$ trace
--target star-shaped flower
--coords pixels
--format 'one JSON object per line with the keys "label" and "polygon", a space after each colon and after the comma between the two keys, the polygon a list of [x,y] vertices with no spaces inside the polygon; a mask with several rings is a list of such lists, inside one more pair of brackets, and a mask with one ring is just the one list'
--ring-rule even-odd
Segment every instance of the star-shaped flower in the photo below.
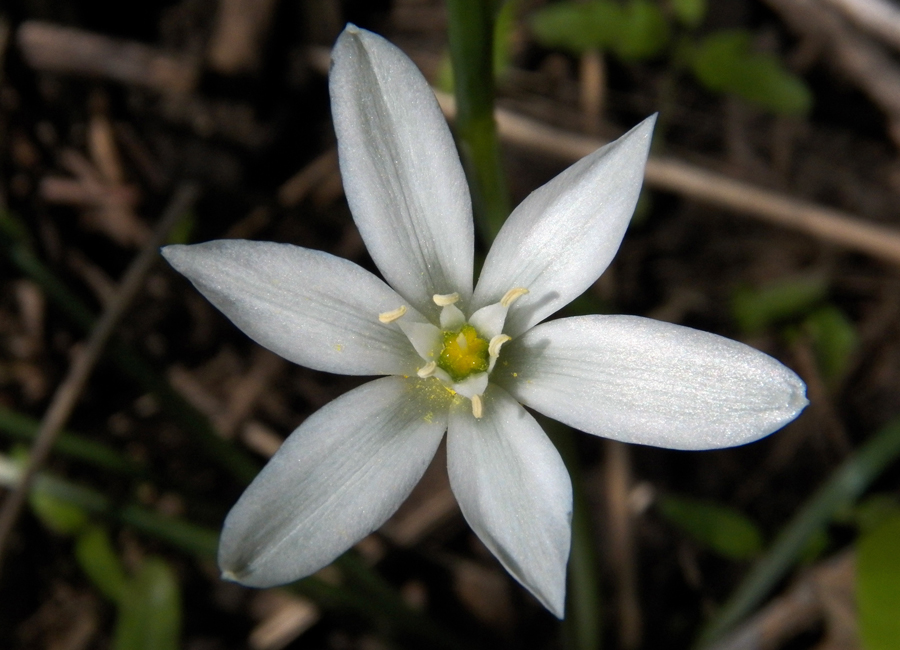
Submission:
{"label": "star-shaped flower", "polygon": [[525,406],[583,431],[623,441],[680,449],[706,449],[745,444],[773,432],[795,417],[807,405],[803,381],[776,360],[743,344],[684,327],[632,316],[585,316],[542,322],[586,290],[608,266],[621,242],[637,200],[655,117],[649,118],[616,141],[581,160],[529,196],[509,218],[494,242],[473,291],[474,234],[469,191],[451,135],[427,82],[404,54],[379,36],[349,25],[334,47],[330,87],[345,192],[357,226],[385,282],[353,263],[326,253],[285,244],[231,240],[164,248],[164,257],[252,339],[289,360],[317,370],[354,375],[384,375],[340,397],[310,416],[288,439],[236,504],[225,521],[218,556],[224,577],[260,588],[290,582],[317,571],[387,520],[419,480],[447,431],[448,471],[452,488],[468,523],[509,572],[559,618],[563,615],[572,505],[571,483],[559,454]]}

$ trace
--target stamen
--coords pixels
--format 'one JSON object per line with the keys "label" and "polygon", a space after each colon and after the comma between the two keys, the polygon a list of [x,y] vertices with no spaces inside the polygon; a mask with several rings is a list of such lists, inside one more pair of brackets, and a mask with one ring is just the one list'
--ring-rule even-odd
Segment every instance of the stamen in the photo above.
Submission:
{"label": "stamen", "polygon": [[508,307],[515,301],[523,295],[529,293],[528,288],[519,287],[513,288],[506,292],[500,302],[501,306]]}
{"label": "stamen", "polygon": [[501,334],[493,337],[490,341],[488,349],[489,356],[494,358],[498,357],[501,346],[506,342],[510,341],[511,337],[505,334]]}
{"label": "stamen", "polygon": [[421,378],[427,378],[432,376],[436,373],[437,365],[435,361],[431,361],[421,368],[417,370],[417,375]]}
{"label": "stamen", "polygon": [[460,297],[458,292],[447,294],[437,294],[433,295],[433,300],[435,304],[442,307],[454,304],[459,301]]}
{"label": "stamen", "polygon": [[397,309],[379,314],[378,318],[380,322],[387,324],[395,321],[402,317],[406,313],[407,309],[405,305],[401,305]]}
{"label": "stamen", "polygon": [[473,395],[471,398],[472,409],[473,415],[476,419],[482,418],[483,414],[483,403],[480,395]]}

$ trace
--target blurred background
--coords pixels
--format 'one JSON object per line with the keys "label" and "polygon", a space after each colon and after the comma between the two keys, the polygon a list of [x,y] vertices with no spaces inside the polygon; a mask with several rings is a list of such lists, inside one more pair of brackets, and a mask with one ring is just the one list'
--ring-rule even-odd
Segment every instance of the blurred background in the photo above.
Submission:
{"label": "blurred background", "polygon": [[633,313],[731,336],[777,357],[806,380],[811,404],[795,423],[759,443],[736,449],[694,453],[621,445],[583,434],[551,431],[570,465],[578,500],[566,622],[559,623],[510,578],[465,524],[448,486],[443,450],[398,515],[330,568],[285,589],[253,590],[220,581],[213,559],[221,520],[266,459],[309,414],[363,380],[320,373],[290,364],[252,343],[158,258],[158,244],[242,238],[288,242],[333,253],[374,270],[343,198],[327,95],[328,50],[347,21],[378,32],[402,48],[447,98],[454,92],[446,7],[440,0],[143,0],[114,4],[74,0],[6,0],[0,8],[0,553],[0,647],[13,649],[222,650],[445,648],[559,648],[900,649],[900,473],[900,232],[900,6],[886,0],[510,0],[490,4],[499,135],[513,205],[567,166],[656,111],[660,114],[642,198],[620,252],[607,272],[566,313]]}

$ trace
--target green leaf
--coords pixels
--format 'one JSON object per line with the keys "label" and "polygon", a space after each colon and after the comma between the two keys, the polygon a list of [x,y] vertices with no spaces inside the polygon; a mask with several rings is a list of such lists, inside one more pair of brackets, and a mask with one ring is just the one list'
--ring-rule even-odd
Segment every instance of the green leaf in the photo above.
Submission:
{"label": "green leaf", "polygon": [[133,580],[128,583],[121,599],[113,646],[113,650],[178,650],[181,624],[181,596],[175,573],[163,559],[149,556],[144,562],[140,570]]}
{"label": "green leaf", "polygon": [[831,540],[829,536],[827,528],[823,526],[813,532],[810,533],[798,557],[798,563],[805,566],[810,566],[820,559],[831,546]]}
{"label": "green leaf", "polygon": [[747,334],[759,333],[774,324],[801,318],[826,297],[828,288],[824,280],[817,277],[792,277],[759,289],[741,288],[736,291],[732,300],[732,314],[740,329]]}
{"label": "green leaf", "polygon": [[75,549],[75,556],[80,566],[100,592],[107,598],[115,602],[120,602],[125,592],[127,581],[125,570],[109,538],[108,532],[104,528],[95,525],[90,527],[77,537]]}
{"label": "green leaf", "polygon": [[732,559],[741,560],[753,558],[761,553],[763,545],[762,536],[755,524],[745,516],[734,509],[702,501],[680,497],[666,496],[661,498],[658,503],[660,511],[666,519],[700,543],[721,555]]}
{"label": "green leaf", "polygon": [[592,2],[576,2],[568,1],[551,4],[532,14],[529,21],[530,28],[537,41],[545,47],[562,49],[578,54],[591,49],[608,50],[617,44],[625,20],[622,8],[618,3],[607,0],[599,0]]}
{"label": "green leaf", "polygon": [[873,494],[860,502],[852,511],[851,516],[852,520],[863,534],[872,531],[891,518],[900,517],[900,506],[895,496],[887,494]]}
{"label": "green leaf", "polygon": [[494,26],[493,43],[493,71],[495,79],[500,79],[504,76],[511,65],[513,44],[519,0],[506,0],[497,14]]}
{"label": "green leaf", "polygon": [[59,534],[68,535],[75,534],[85,526],[88,520],[88,515],[83,509],[76,505],[59,498],[46,490],[37,487],[30,492],[28,497],[30,505],[34,513],[47,528]]}
{"label": "green leaf", "polygon": [[178,244],[191,244],[192,235],[196,228],[196,224],[197,220],[196,215],[192,210],[181,219],[174,226],[169,233],[166,242],[167,245]]}
{"label": "green leaf", "polygon": [[860,538],[857,544],[857,602],[860,636],[865,650],[895,650],[900,636],[900,554],[900,516],[894,516]]}
{"label": "green leaf", "polygon": [[706,15],[707,9],[707,0],[669,0],[669,4],[673,11],[677,20],[685,26],[689,28],[696,28],[702,23]]}
{"label": "green leaf", "polygon": [[578,54],[591,49],[610,50],[625,60],[643,60],[659,54],[669,41],[669,26],[657,4],[648,0],[632,0],[624,5],[610,0],[596,0],[592,2],[561,2],[552,4],[534,13],[530,20],[531,29],[538,42],[547,47],[563,49]]}
{"label": "green leaf", "polygon": [[779,58],[772,54],[752,52],[752,33],[740,30],[716,32],[699,43],[695,49],[691,68],[699,82],[713,92],[729,94],[740,97],[748,102],[775,113],[790,115],[806,115],[812,106],[812,95],[804,81],[786,69]]}
{"label": "green leaf", "polygon": [[649,59],[660,53],[669,42],[670,32],[668,24],[658,5],[648,0],[633,0],[624,6],[621,29],[617,31],[616,39],[613,45],[613,51],[623,59],[636,61]]}
{"label": "green leaf", "polygon": [[846,373],[853,355],[859,344],[859,338],[852,322],[838,309],[830,304],[813,311],[804,322],[804,327],[811,337],[821,373],[826,382],[833,385],[839,382]]}

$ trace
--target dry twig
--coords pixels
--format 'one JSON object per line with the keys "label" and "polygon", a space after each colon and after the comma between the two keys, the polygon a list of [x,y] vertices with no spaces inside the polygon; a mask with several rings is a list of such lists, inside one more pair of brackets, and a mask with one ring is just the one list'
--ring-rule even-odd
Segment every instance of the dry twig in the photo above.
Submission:
{"label": "dry twig", "polygon": [[632,513],[629,497],[631,486],[631,468],[629,448],[624,444],[614,440],[604,440],[605,460],[605,490],[608,524],[608,552],[610,567],[615,579],[618,622],[619,643],[622,648],[629,650],[640,646],[642,634],[642,616],[638,597],[636,547],[634,539]]}
{"label": "dry twig", "polygon": [[599,135],[605,99],[606,89],[606,66],[603,54],[598,50],[589,50],[582,55],[579,64],[579,101],[582,114],[582,124],[584,131],[590,135]]}
{"label": "dry twig", "polygon": [[318,186],[327,180],[329,176],[337,173],[338,167],[337,150],[332,148],[319,155],[281,185],[278,191],[279,203],[285,207],[294,207],[300,203]]}
{"label": "dry twig", "polygon": [[276,7],[276,0],[219,0],[217,13],[213,31],[208,45],[207,58],[211,68],[223,74],[237,74],[254,70],[260,62],[263,44]]}
{"label": "dry twig", "polygon": [[105,78],[125,83],[148,87],[163,92],[187,93],[194,89],[199,73],[198,66],[188,58],[170,54],[140,43],[113,38],[79,29],[59,26],[39,21],[27,21],[20,26],[17,33],[18,44],[26,61],[37,70]]}
{"label": "dry twig", "polygon": [[826,0],[826,2],[843,13],[862,30],[866,31],[896,49],[900,50],[900,8],[894,3],[884,0]]}
{"label": "dry twig", "polygon": [[77,352],[67,375],[56,391],[44,416],[29,455],[29,460],[16,489],[7,496],[0,510],[0,567],[13,528],[38,471],[47,459],[60,432],[70,416],[105,346],[122,316],[142,286],[147,273],[158,258],[158,249],[171,229],[196,199],[198,191],[195,186],[187,184],[177,190],[156,228],[152,238],[134,260],[124,275],[114,299],[108,304],[93,330],[86,344]]}
{"label": "dry twig", "polygon": [[310,600],[279,589],[270,589],[257,592],[253,597],[250,604],[254,617],[259,618],[259,623],[252,631],[248,639],[248,645],[253,650],[280,650],[295,640],[322,618],[319,608]]}
{"label": "dry twig", "polygon": [[772,601],[762,610],[728,636],[712,646],[707,650],[775,650],[799,634],[814,627],[821,621],[825,620],[827,647],[851,650],[855,629],[847,631],[848,622],[838,612],[844,609],[843,604],[853,595],[855,575],[855,557],[851,551],[847,551],[819,565],[807,573],[784,595]]}
{"label": "dry twig", "polygon": [[900,146],[900,69],[881,47],[865,38],[846,24],[839,15],[821,3],[813,0],[766,0],[796,32],[825,48],[835,66],[844,73],[849,81],[854,84],[885,112],[890,123],[890,134],[895,144]]}
{"label": "dry twig", "polygon": [[[645,181],[648,187],[673,193],[811,235],[825,242],[858,251],[900,266],[900,231],[865,221],[855,215],[795,198],[723,175],[670,157],[650,156],[645,171]],[[500,135],[507,142],[569,160],[576,160],[590,154],[606,142],[561,130],[499,108],[495,113]],[[453,114],[452,98],[440,93],[439,99],[446,113]]]}
{"label": "dry twig", "polygon": [[139,200],[139,192],[136,186],[108,181],[97,166],[76,151],[65,148],[60,155],[60,163],[75,177],[47,176],[40,180],[40,196],[48,202],[71,205],[82,209],[82,221],[86,227],[103,233],[122,246],[142,247],[151,235],[150,229],[133,211]]}

